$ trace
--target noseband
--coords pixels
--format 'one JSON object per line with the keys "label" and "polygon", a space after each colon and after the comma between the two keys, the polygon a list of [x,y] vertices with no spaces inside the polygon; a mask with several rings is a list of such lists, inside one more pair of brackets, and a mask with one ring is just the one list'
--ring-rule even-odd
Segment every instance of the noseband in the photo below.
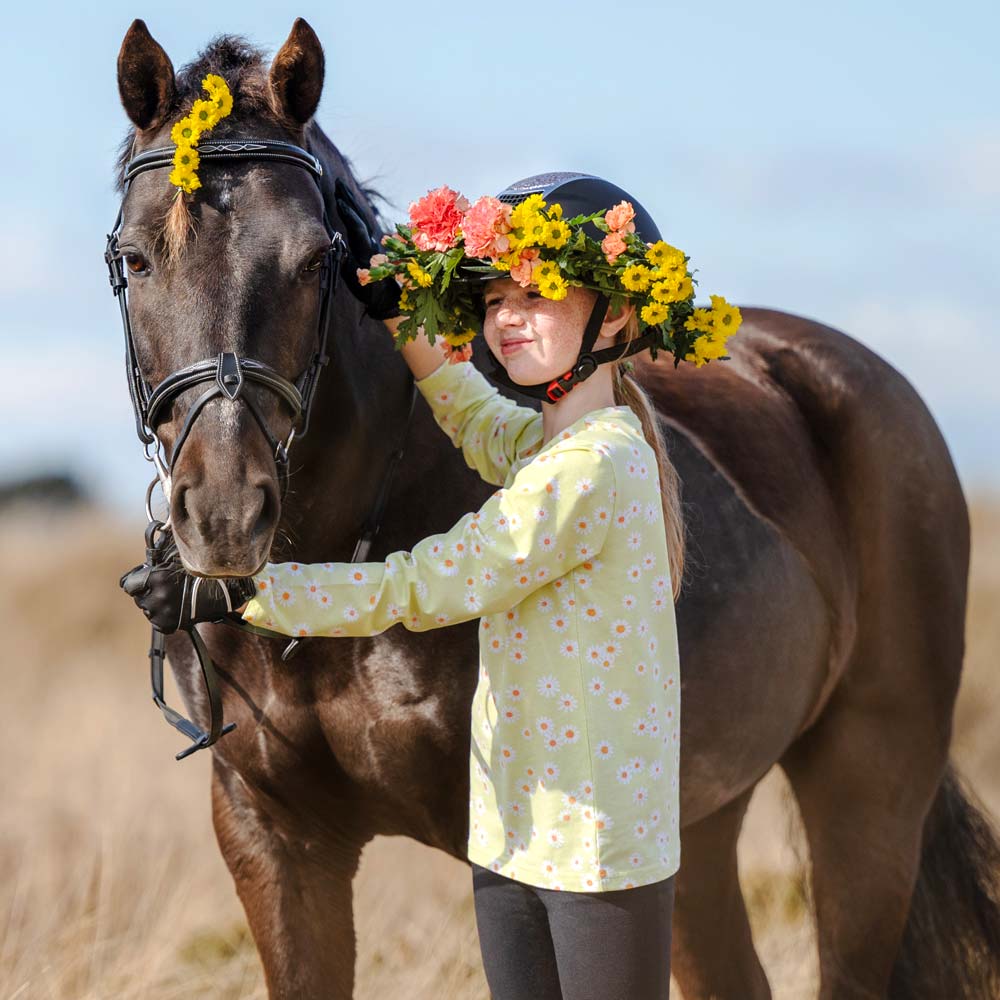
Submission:
{"label": "noseband", "polygon": [[[127,303],[128,283],[118,242],[123,220],[124,201],[132,180],[143,172],[173,166],[173,146],[148,150],[130,159],[124,170],[124,194],[112,231],[108,236],[105,254],[112,290],[119,303],[124,333],[126,372],[138,436],[143,445],[146,459],[154,464],[157,474],[147,491],[147,515],[152,522],[151,492],[158,480],[169,505],[171,477],[183,445],[205,405],[216,397],[232,400],[243,399],[271,447],[283,500],[288,488],[289,452],[293,440],[307,433],[316,384],[323,368],[328,362],[327,348],[330,320],[330,307],[347,249],[343,236],[332,227],[324,209],[323,222],[331,241],[320,266],[320,303],[316,349],[306,369],[292,382],[266,363],[229,352],[201,360],[169,374],[154,388],[146,382],[138,363]],[[258,161],[294,164],[307,170],[319,182],[324,170],[317,157],[295,144],[269,139],[243,139],[224,141],[202,141],[197,148],[201,161]],[[273,434],[252,394],[244,391],[251,382],[275,393],[291,413],[292,428],[283,442]],[[187,389],[207,383],[209,387],[192,403],[168,457],[157,430],[172,402]]]}

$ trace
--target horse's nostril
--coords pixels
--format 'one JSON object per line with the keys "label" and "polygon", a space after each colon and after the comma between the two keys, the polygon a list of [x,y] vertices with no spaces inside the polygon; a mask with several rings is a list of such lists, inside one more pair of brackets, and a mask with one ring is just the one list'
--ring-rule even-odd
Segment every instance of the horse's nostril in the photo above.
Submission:
{"label": "horse's nostril", "polygon": [[175,525],[186,520],[188,516],[187,504],[186,500],[187,488],[182,486],[173,492],[170,505],[171,521]]}
{"label": "horse's nostril", "polygon": [[263,535],[269,535],[277,522],[279,511],[279,505],[277,492],[273,482],[268,480],[260,484],[259,488],[262,495],[260,507],[255,521],[252,527],[252,537],[256,539]]}

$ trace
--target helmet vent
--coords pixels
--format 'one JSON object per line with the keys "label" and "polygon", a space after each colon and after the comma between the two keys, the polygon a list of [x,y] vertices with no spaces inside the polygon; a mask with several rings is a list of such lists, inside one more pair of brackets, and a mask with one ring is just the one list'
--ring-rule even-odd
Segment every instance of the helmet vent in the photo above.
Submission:
{"label": "helmet vent", "polygon": [[576,172],[549,172],[531,176],[513,183],[497,196],[498,200],[507,204],[515,205],[535,193],[544,194],[545,191],[574,179],[590,177],[592,175]]}

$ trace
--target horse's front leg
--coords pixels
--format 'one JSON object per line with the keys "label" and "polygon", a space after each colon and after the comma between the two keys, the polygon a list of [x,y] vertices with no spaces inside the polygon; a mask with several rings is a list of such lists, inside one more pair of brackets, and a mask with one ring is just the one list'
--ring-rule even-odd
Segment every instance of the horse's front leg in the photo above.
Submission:
{"label": "horse's front leg", "polygon": [[359,829],[355,838],[348,822],[339,824],[335,843],[326,829],[312,833],[290,827],[266,810],[254,791],[234,772],[218,765],[213,769],[212,792],[213,820],[220,848],[230,871],[260,955],[271,1000],[350,1000],[353,994],[356,945],[353,911],[352,880],[357,870],[364,839]]}

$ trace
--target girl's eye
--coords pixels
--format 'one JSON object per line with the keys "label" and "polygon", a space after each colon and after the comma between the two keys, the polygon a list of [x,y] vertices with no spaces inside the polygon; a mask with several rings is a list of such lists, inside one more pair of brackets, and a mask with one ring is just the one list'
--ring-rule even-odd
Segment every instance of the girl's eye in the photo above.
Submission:
{"label": "girl's eye", "polygon": [[141,254],[133,252],[129,252],[122,255],[127,269],[131,274],[141,274],[148,270],[148,261]]}

